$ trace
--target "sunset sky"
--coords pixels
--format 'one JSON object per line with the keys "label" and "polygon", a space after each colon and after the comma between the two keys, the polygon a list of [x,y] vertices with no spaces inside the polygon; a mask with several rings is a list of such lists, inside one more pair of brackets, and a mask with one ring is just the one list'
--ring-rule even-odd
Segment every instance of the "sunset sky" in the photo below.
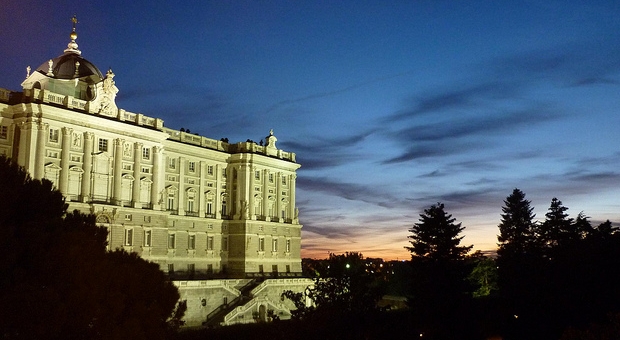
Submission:
{"label": "sunset sky", "polygon": [[407,232],[425,208],[439,201],[465,227],[463,243],[483,251],[495,250],[502,203],[516,186],[526,193],[541,221],[553,197],[559,197],[573,218],[582,210],[595,225],[607,219],[620,227],[620,0],[465,1],[439,0],[384,1],[184,1],[53,1],[3,0],[0,6],[0,87],[19,91],[28,66],[35,68],[62,53],[69,41],[72,15],[78,16],[77,41],[83,56],[105,72],[111,66],[119,90],[117,104],[122,109],[164,119],[166,127],[189,130],[214,139],[226,137],[232,142],[262,139],[273,129],[280,148],[296,153],[299,164],[297,199],[302,225],[302,256],[324,258],[331,252],[360,251],[367,257],[409,260]]}

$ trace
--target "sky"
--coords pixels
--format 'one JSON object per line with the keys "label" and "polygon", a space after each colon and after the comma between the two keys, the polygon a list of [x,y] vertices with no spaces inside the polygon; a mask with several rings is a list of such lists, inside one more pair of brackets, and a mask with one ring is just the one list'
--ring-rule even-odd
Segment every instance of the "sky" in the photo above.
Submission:
{"label": "sky", "polygon": [[542,221],[553,197],[561,200],[572,218],[583,211],[595,225],[608,219],[620,227],[620,0],[466,1],[438,0],[382,1],[152,1],[82,1],[2,0],[0,15],[0,87],[19,91],[29,65],[34,69],[62,52],[68,44],[72,15],[78,15],[77,41],[83,56],[104,71],[112,67],[119,92],[116,103],[122,109],[164,119],[165,127],[187,129],[213,139],[228,138],[232,142],[263,139],[273,128],[280,149],[296,153],[300,168],[297,179],[297,201],[302,225],[302,257],[326,258],[329,253],[360,252],[366,257],[406,260],[409,230],[426,208],[439,202],[464,227],[462,244],[487,252],[496,250],[502,202],[517,187],[530,199],[537,219]]}

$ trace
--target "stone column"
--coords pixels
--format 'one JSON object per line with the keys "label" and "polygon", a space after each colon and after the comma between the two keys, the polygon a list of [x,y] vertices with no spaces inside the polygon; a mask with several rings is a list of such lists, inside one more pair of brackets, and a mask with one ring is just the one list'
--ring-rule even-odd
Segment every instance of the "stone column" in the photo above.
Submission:
{"label": "stone column", "polygon": [[91,198],[92,181],[91,177],[92,175],[92,171],[93,143],[94,135],[90,132],[84,132],[83,157],[83,169],[84,171],[82,179],[82,202],[88,202]]}
{"label": "stone column", "polygon": [[183,157],[179,157],[179,189],[177,194],[178,196],[178,205],[177,207],[178,215],[185,216],[185,208],[184,204],[185,200],[185,179],[186,159]]}
{"label": "stone column", "polygon": [[263,172],[263,182],[262,203],[262,214],[263,216],[267,216],[268,211],[269,191],[269,171],[270,170],[266,169]]}
{"label": "stone column", "polygon": [[134,143],[134,161],[133,178],[134,176],[132,195],[132,206],[135,208],[140,208],[140,200],[141,182],[140,178],[141,174],[141,163],[143,144],[138,142]]}
{"label": "stone column", "polygon": [[248,177],[247,184],[248,204],[247,202],[248,210],[248,218],[254,220],[256,219],[255,208],[255,199],[254,197],[255,193],[254,189],[255,177],[255,167],[248,165],[247,167],[248,171],[247,176]]}
{"label": "stone column", "polygon": [[226,182],[227,177],[223,177],[222,170],[223,172],[223,168],[219,163],[215,167],[216,186],[215,191],[215,195],[213,203],[213,207],[216,219],[221,219],[221,208],[222,188],[222,184]]}
{"label": "stone column", "polygon": [[282,186],[281,181],[282,183],[282,178],[283,174],[280,172],[278,172],[276,178],[276,192],[274,196],[276,200],[276,208],[275,206],[276,212],[275,211],[276,217],[276,221],[281,222],[282,222],[281,218],[282,204],[282,195],[281,197]]}
{"label": "stone column", "polygon": [[290,198],[290,211],[291,217],[292,219],[296,219],[298,218],[297,214],[296,205],[296,192],[295,194],[296,188],[296,174],[292,174],[289,178],[290,188],[289,194]]}
{"label": "stone column", "polygon": [[198,204],[198,208],[199,206],[198,212],[200,217],[205,217],[206,206],[205,189],[205,177],[206,173],[207,165],[205,161],[200,161],[199,176],[199,191],[197,196]]}
{"label": "stone column", "polygon": [[45,150],[46,152],[45,144],[45,140],[47,133],[49,125],[46,123],[39,123],[37,127],[38,127],[37,133],[36,152],[36,156],[34,176],[35,179],[42,179],[44,176],[45,168],[44,170],[45,160]]}
{"label": "stone column", "polygon": [[62,131],[61,161],[60,164],[61,169],[59,183],[59,189],[61,193],[65,196],[67,196],[68,190],[69,168],[70,152],[72,132],[74,130],[63,126]]}
{"label": "stone column", "polygon": [[114,155],[113,178],[113,182],[112,203],[118,205],[122,205],[122,164],[124,139],[114,139]]}
{"label": "stone column", "polygon": [[153,171],[152,178],[151,195],[151,199],[152,209],[157,210],[161,210],[160,199],[167,199],[160,197],[161,184],[163,181],[164,171],[162,171],[162,160],[163,146],[155,146],[153,149]]}

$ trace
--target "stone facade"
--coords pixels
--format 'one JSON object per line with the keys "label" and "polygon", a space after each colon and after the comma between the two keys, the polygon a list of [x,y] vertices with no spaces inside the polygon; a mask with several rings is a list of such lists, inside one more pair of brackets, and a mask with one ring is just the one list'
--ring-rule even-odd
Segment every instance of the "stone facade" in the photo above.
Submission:
{"label": "stone facade", "polygon": [[[167,128],[161,119],[119,109],[115,102],[117,89],[112,70],[103,75],[96,67],[82,57],[76,42],[75,28],[70,42],[63,55],[44,63],[24,80],[21,93],[0,89],[0,153],[11,157],[38,179],[47,178],[66,196],[69,208],[96,215],[98,223],[109,228],[109,249],[123,248],[158,264],[182,290],[184,296],[201,302],[195,309],[193,304],[187,317],[195,324],[203,317],[238,297],[244,284],[258,285],[256,280],[301,276],[301,231],[295,201],[296,171],[299,167],[294,154],[278,149],[273,131],[266,136],[264,145],[251,142],[231,143]],[[258,304],[266,309],[282,311],[280,299],[270,304]]]}

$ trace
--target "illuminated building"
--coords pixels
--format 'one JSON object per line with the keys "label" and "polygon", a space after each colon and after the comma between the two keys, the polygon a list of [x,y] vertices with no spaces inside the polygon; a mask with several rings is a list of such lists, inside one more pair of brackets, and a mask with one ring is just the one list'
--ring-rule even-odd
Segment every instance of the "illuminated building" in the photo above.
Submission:
{"label": "illuminated building", "polygon": [[[111,69],[104,76],[96,66],[83,58],[76,44],[75,20],[70,42],[62,55],[45,62],[34,71],[29,68],[20,93],[0,88],[0,152],[14,159],[35,178],[50,180],[66,198],[69,209],[94,214],[98,223],[109,228],[109,249],[122,248],[158,264],[181,289],[182,297],[188,301],[187,321],[191,325],[198,325],[214,312],[231,310],[226,317],[226,323],[248,322],[257,316],[264,319],[269,309],[286,317],[287,307],[279,298],[282,289],[304,289],[308,280],[298,278],[301,274],[300,242],[301,228],[295,203],[296,163],[295,154],[278,149],[273,131],[266,136],[264,145],[251,142],[230,143],[164,127],[163,120],[117,108],[115,100],[118,89]],[[236,306],[244,292],[254,299]]]}

